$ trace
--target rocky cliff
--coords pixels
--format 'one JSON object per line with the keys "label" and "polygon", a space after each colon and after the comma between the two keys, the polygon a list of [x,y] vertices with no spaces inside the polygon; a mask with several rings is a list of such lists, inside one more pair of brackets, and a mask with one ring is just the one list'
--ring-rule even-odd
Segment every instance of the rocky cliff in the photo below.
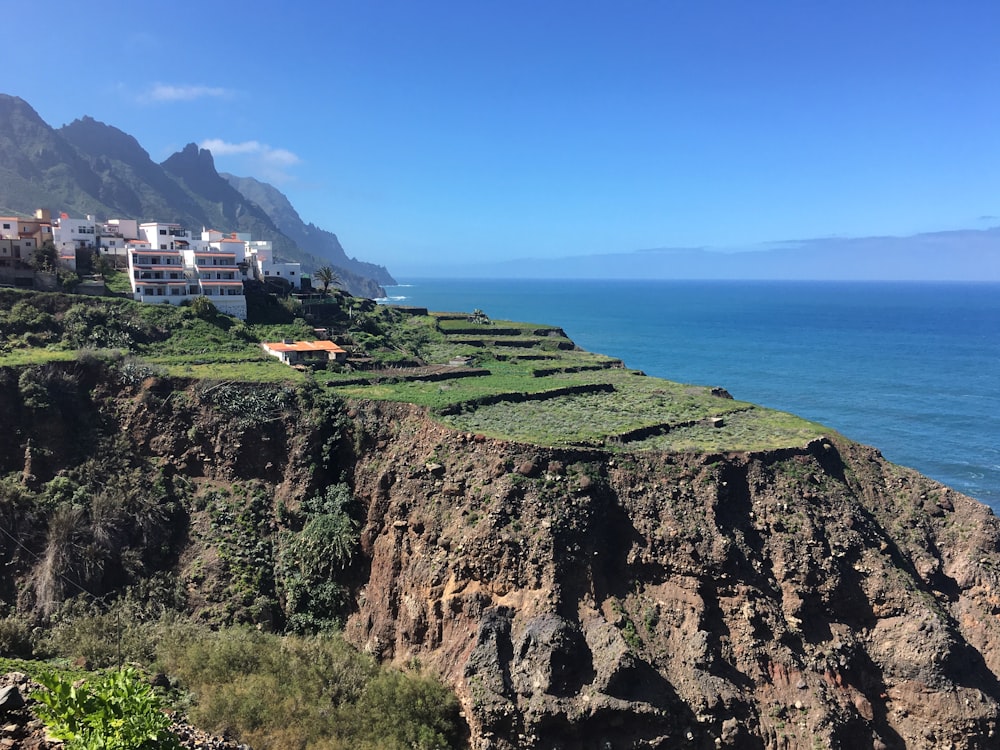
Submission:
{"label": "rocky cliff", "polygon": [[[171,510],[147,516],[182,528],[156,537],[150,521],[127,537],[158,546],[150,555],[135,541],[131,576],[169,570],[184,588],[184,607],[197,616],[254,620],[266,626],[281,620],[282,593],[261,573],[257,599],[234,588],[243,574],[275,564],[259,541],[275,538],[300,499],[333,480],[346,479],[361,506],[361,552],[341,581],[351,592],[344,633],[358,646],[400,666],[418,661],[451,684],[462,699],[475,748],[996,748],[1000,701],[1000,525],[986,507],[835,435],[800,446],[763,453],[689,454],[543,448],[454,431],[432,420],[419,407],[370,401],[339,402],[300,388],[168,380],[101,364],[78,362],[25,375],[5,370],[0,412],[8,428],[1,437],[5,527],[18,533],[22,548],[3,538],[2,559],[13,573],[2,589],[10,607],[38,608],[54,525],[12,501],[12,482],[47,488],[59,479],[84,482],[77,471],[112,442],[139,490]],[[105,579],[90,573],[89,587],[124,585],[107,567]],[[83,566],[69,566],[67,575],[85,576]],[[253,524],[244,512],[260,505]]]}

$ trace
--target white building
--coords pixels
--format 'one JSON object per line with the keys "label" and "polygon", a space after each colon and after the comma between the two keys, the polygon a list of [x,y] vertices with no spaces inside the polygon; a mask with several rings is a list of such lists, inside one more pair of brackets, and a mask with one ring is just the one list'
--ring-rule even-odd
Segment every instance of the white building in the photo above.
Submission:
{"label": "white building", "polygon": [[261,343],[264,352],[276,357],[284,363],[291,365],[333,361],[338,362],[344,362],[347,358],[347,352],[337,344],[329,340],[303,341],[285,340],[281,342]]}
{"label": "white building", "polygon": [[151,222],[138,225],[141,241],[127,240],[129,272],[135,299],[146,302],[166,302],[177,304],[198,296],[206,296],[222,313],[246,320],[247,312],[242,277],[238,264],[243,259],[243,240],[221,238],[216,243],[206,239],[195,239],[180,224]]}
{"label": "white building", "polygon": [[128,272],[133,291],[133,296],[136,300],[149,303],[166,302],[177,305],[188,299],[191,288],[181,252],[175,249],[162,250],[151,246],[148,240],[128,240],[127,245]]}
{"label": "white building", "polygon": [[290,282],[293,288],[301,288],[301,263],[279,262],[274,260],[271,241],[253,241],[247,243],[247,255],[251,259],[253,274],[259,281],[265,281],[269,278],[283,278]]}
{"label": "white building", "polygon": [[83,219],[72,219],[66,213],[62,213],[53,228],[53,237],[57,249],[63,250],[92,248],[96,247],[97,232],[94,217],[90,215]]}
{"label": "white building", "polygon": [[193,281],[197,283],[197,294],[208,297],[222,313],[246,320],[247,310],[242,277],[238,264],[242,258],[243,243],[237,240],[222,240],[218,243],[200,243],[200,247],[182,251],[185,262]]}
{"label": "white building", "polygon": [[128,242],[139,238],[138,222],[134,220],[120,219],[112,219],[97,225],[97,238],[96,243],[101,254],[114,257],[117,265],[120,259],[124,259],[127,255]]}
{"label": "white building", "polygon": [[0,238],[9,239],[19,238],[19,232],[21,219],[18,217],[11,217],[5,216],[0,218]]}
{"label": "white building", "polygon": [[193,239],[189,230],[184,229],[181,225],[173,223],[147,222],[139,226],[139,238],[144,239],[155,249],[166,250],[177,250],[189,248]]}

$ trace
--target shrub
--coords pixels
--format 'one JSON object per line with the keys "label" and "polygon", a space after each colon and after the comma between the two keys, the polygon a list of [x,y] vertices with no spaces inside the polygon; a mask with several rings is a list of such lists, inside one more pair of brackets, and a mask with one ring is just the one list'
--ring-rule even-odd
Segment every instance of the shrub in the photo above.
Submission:
{"label": "shrub", "polygon": [[429,677],[380,670],[372,659],[349,646],[338,634],[306,637],[272,635],[237,626],[212,633],[198,626],[184,625],[163,630],[158,653],[161,666],[192,692],[195,702],[188,713],[197,725],[215,732],[229,732],[259,750],[282,748],[420,749],[462,747],[465,728],[460,718],[457,699],[443,685]]}
{"label": "shrub", "polygon": [[[64,603],[54,615],[52,625],[41,631],[34,644],[37,653],[73,659],[83,659],[94,668],[119,666],[124,662],[150,663],[154,660],[159,633],[166,621],[166,608],[156,600],[170,598],[163,591],[152,591],[157,581],[154,577],[147,585],[131,589],[122,597],[106,607],[96,602],[86,603],[82,597]],[[158,578],[166,585],[165,575]]]}
{"label": "shrub", "polygon": [[74,348],[89,348],[130,349],[150,339],[151,331],[138,316],[128,314],[127,308],[116,305],[101,305],[90,302],[81,302],[71,306],[62,317],[62,321],[65,343]]}
{"label": "shrub", "polygon": [[0,321],[8,335],[30,332],[40,332],[52,330],[57,328],[54,316],[23,300],[16,303],[8,312],[0,313]]}
{"label": "shrub", "polygon": [[196,316],[206,320],[210,320],[214,318],[218,311],[213,302],[205,296],[196,296],[190,303],[190,309]]}
{"label": "shrub", "polygon": [[348,602],[347,591],[336,579],[351,562],[359,542],[359,524],[350,514],[354,501],[349,489],[345,484],[330,485],[323,494],[302,502],[303,527],[298,533],[285,532],[279,566],[281,585],[285,595],[285,605],[289,630],[296,632],[313,632],[334,627]]}
{"label": "shrub", "polygon": [[456,696],[435,680],[421,675],[408,675],[393,671],[384,671],[369,684],[357,706],[357,725],[363,729],[360,746],[390,750],[434,750],[438,748],[457,747],[461,740],[458,717],[460,708]]}
{"label": "shrub", "polygon": [[34,692],[32,697],[39,701],[38,713],[53,735],[64,740],[67,750],[172,750],[181,748],[179,741],[169,730],[171,721],[163,712],[161,702],[151,688],[134,669],[128,668],[110,672],[97,680],[77,686],[67,679],[50,673],[39,673],[35,678],[46,690]]}
{"label": "shrub", "polygon": [[0,618],[0,656],[22,658],[31,658],[33,654],[31,643],[31,624],[22,617],[14,616]]}

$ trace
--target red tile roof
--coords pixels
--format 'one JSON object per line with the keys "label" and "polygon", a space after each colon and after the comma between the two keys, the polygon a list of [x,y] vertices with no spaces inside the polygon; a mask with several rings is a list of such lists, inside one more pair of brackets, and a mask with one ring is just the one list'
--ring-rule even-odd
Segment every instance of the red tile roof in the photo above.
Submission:
{"label": "red tile roof", "polygon": [[337,353],[346,353],[345,350],[333,342],[326,340],[320,340],[318,341],[298,341],[290,343],[279,342],[271,343],[265,343],[264,346],[272,351],[281,352],[295,351],[299,352],[322,351]]}

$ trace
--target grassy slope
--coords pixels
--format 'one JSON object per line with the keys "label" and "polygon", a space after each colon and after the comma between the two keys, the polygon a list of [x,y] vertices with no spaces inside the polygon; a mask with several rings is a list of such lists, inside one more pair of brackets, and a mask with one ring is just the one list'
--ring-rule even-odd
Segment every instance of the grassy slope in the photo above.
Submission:
{"label": "grassy slope", "polygon": [[[346,398],[400,401],[427,407],[436,418],[460,430],[550,446],[604,446],[612,450],[745,451],[801,445],[823,433],[825,428],[790,415],[713,395],[711,389],[647,377],[606,356],[578,350],[558,327],[509,321],[475,323],[454,314],[411,315],[391,308],[366,306],[350,297],[339,297],[327,305],[326,318],[335,337],[350,349],[354,360],[368,359],[370,369],[320,369],[312,376]],[[189,308],[144,305],[124,300],[100,300],[5,291],[0,296],[0,313],[6,338],[0,342],[0,365],[21,366],[71,358],[80,347],[116,349],[165,374],[195,378],[265,382],[299,381],[308,376],[262,353],[258,342],[286,337],[314,338],[312,326],[301,319],[282,325],[247,325],[222,316],[198,316]],[[420,366],[444,365],[456,357],[468,357],[473,377],[422,380]],[[85,316],[70,310],[81,305],[101,311]],[[48,317],[32,321],[26,308]]]}

